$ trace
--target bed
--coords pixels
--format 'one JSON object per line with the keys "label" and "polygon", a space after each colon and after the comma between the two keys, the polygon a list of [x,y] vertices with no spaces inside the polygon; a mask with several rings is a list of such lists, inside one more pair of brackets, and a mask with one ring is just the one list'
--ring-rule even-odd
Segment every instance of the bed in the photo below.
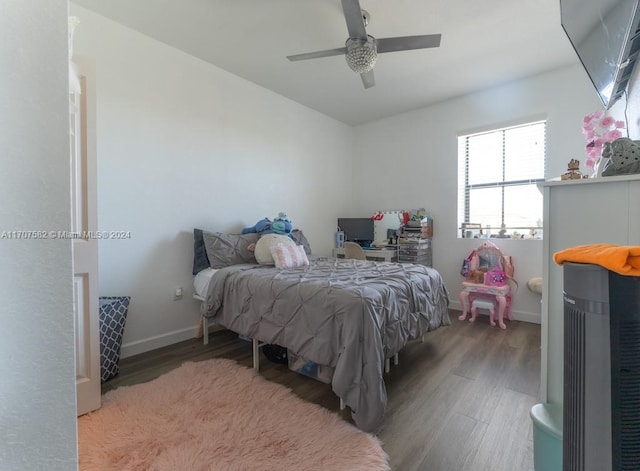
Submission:
{"label": "bed", "polygon": [[[305,359],[333,368],[332,389],[351,410],[354,423],[364,431],[374,431],[382,420],[387,402],[383,374],[385,361],[400,351],[409,341],[421,338],[425,333],[450,324],[448,311],[449,295],[440,274],[435,270],[422,265],[338,259],[323,257],[310,257],[308,266],[281,269],[252,263],[246,254],[225,255],[224,266],[217,266],[216,251],[205,231],[204,236],[212,270],[205,294],[201,293],[203,315],[205,319],[252,339],[285,347]],[[223,241],[224,250],[242,251],[245,241],[232,240]],[[215,238],[230,237],[216,232]]]}

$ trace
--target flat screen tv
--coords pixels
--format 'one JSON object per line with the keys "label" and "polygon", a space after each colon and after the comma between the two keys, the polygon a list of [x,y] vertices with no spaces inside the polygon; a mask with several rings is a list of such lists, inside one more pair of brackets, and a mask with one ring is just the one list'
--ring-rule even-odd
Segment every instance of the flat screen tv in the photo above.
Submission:
{"label": "flat screen tv", "polygon": [[585,69],[606,109],[610,108],[625,92],[636,62],[640,48],[639,29],[640,15],[638,9],[640,0],[560,0],[561,22],[563,28]]}
{"label": "flat screen tv", "polygon": [[337,223],[339,230],[343,231],[345,235],[345,240],[352,241],[365,246],[370,245],[374,239],[374,221],[370,218],[338,218]]}

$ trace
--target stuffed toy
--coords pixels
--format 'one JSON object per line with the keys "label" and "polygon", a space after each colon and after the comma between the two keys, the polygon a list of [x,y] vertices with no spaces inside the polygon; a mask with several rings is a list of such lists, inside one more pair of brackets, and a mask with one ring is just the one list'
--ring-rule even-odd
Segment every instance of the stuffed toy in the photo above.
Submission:
{"label": "stuffed toy", "polygon": [[285,213],[279,211],[278,215],[271,224],[271,229],[273,233],[282,235],[286,235],[293,239],[292,232],[292,224],[290,220]]}
{"label": "stuffed toy", "polygon": [[253,226],[244,228],[241,233],[243,234],[252,233],[257,233],[261,235],[268,234],[275,234],[286,235],[293,239],[292,230],[292,224],[290,220],[284,212],[280,212],[273,222],[267,218],[260,220]]}
{"label": "stuffed toy", "polygon": [[251,233],[255,233],[264,234],[273,233],[271,228],[272,222],[267,218],[263,218],[265,219],[260,220],[253,226],[244,228],[241,233],[244,234]]}
{"label": "stuffed toy", "polygon": [[486,269],[477,269],[472,271],[468,277],[469,280],[473,283],[479,284],[483,284],[485,275]]}

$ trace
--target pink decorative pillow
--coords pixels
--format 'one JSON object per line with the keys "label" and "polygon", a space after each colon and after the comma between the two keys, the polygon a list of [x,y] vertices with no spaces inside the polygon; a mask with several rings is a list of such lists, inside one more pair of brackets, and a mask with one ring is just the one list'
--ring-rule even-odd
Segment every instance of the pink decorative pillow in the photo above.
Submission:
{"label": "pink decorative pillow", "polygon": [[276,245],[271,248],[271,252],[276,268],[295,268],[310,265],[305,251],[302,245],[293,246],[287,245]]}

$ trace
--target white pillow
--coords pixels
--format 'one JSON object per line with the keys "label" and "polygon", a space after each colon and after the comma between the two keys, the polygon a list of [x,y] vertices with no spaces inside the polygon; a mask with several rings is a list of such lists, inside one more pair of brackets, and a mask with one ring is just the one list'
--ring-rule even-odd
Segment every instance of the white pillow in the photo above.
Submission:
{"label": "white pillow", "polygon": [[279,244],[286,246],[291,246],[295,247],[295,242],[290,238],[288,236],[275,234],[265,234],[260,237],[256,244],[254,254],[257,262],[262,265],[274,265],[275,263],[271,252],[271,248]]}
{"label": "white pillow", "polygon": [[302,245],[294,246],[279,244],[271,248],[273,258],[276,268],[296,268],[310,265],[304,248]]}

